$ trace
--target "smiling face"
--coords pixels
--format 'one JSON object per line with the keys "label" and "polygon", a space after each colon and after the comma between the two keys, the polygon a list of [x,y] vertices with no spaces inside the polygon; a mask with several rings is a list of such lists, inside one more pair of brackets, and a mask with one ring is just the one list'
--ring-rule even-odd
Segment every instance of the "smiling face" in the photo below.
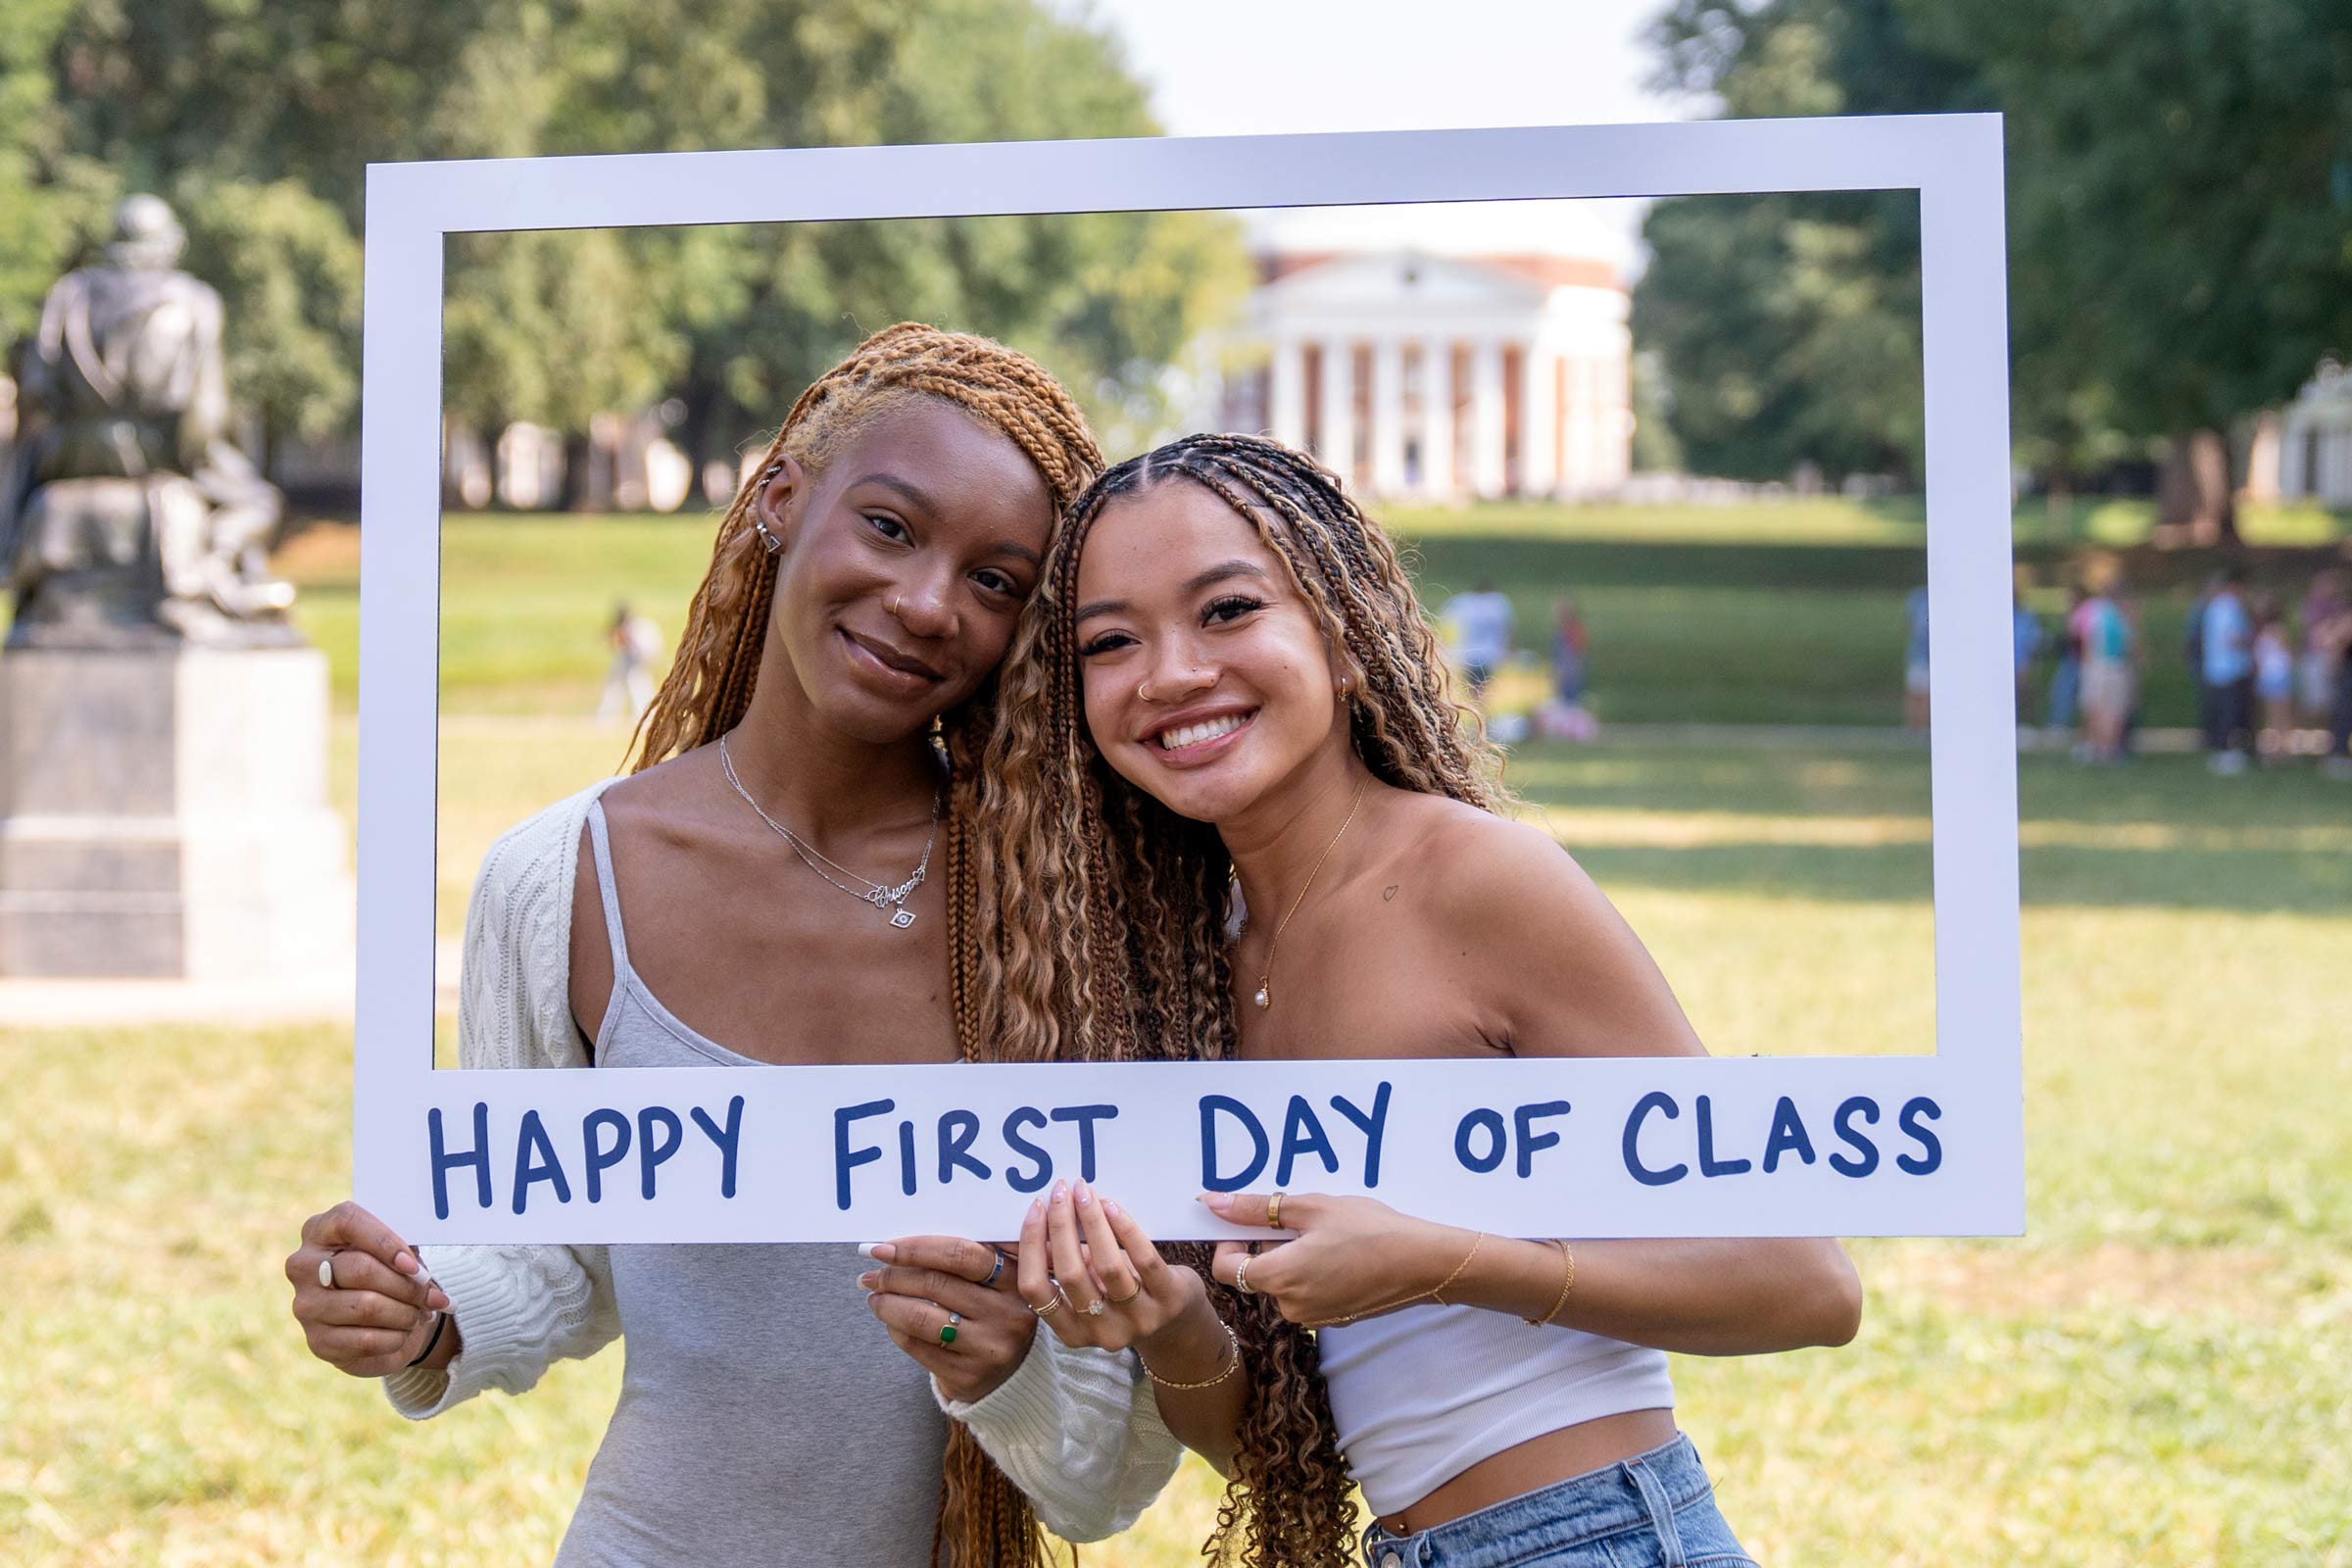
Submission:
{"label": "smiling face", "polygon": [[1183,816],[1220,824],[1233,821],[1283,784],[1349,747],[1347,709],[1337,690],[1340,672],[1320,623],[1284,563],[1251,524],[1207,488],[1186,479],[1171,479],[1106,503],[1088,535],[1077,572],[1075,630],[1086,720],[1097,747],[1118,774]]}
{"label": "smiling face", "polygon": [[758,500],[758,515],[783,543],[763,674],[779,656],[789,667],[794,705],[848,737],[875,744],[902,739],[973,695],[1006,652],[1020,608],[1035,588],[1054,513],[1045,478],[1010,439],[938,399],[914,395],[881,410],[838,445],[815,475],[789,459]]}

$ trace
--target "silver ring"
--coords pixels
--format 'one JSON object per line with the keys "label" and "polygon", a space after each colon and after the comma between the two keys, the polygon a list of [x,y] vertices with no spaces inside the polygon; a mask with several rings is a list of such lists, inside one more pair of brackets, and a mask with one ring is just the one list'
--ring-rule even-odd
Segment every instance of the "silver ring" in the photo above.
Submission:
{"label": "silver ring", "polygon": [[1237,1260],[1235,1284],[1236,1291],[1245,1296],[1250,1296],[1258,1294],[1247,1284],[1246,1271],[1248,1263],[1253,1259],[1254,1254],[1246,1253]]}

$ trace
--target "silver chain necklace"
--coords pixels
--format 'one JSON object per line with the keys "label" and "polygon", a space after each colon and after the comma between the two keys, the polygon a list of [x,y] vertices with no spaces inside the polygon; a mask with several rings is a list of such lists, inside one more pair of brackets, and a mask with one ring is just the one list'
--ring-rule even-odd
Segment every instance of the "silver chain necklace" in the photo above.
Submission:
{"label": "silver chain necklace", "polygon": [[[919,863],[910,877],[893,888],[874,883],[835,861],[767,813],[742,784],[733,766],[723,734],[716,743],[723,773],[731,787],[770,829],[785,840],[802,859],[826,882],[887,913],[891,926],[904,931],[915,922],[914,912],[903,906],[907,897],[925,881],[930,854],[935,844],[941,809],[940,797],[935,793],[930,832]],[[865,886],[861,889],[842,881],[827,871],[826,866]]]}

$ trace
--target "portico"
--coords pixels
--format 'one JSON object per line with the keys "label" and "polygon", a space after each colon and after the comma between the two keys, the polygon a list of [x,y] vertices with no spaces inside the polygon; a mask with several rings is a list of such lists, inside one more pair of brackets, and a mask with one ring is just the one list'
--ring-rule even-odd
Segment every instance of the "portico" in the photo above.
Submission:
{"label": "portico", "polygon": [[1366,495],[1440,501],[1509,496],[1581,496],[1605,493],[1623,482],[1630,464],[1630,342],[1627,293],[1604,263],[1562,257],[1458,258],[1389,252],[1324,256],[1276,255],[1263,260],[1265,280],[1250,299],[1245,326],[1221,346],[1224,366],[1200,411],[1204,422],[1231,429],[1259,430],[1315,455]]}

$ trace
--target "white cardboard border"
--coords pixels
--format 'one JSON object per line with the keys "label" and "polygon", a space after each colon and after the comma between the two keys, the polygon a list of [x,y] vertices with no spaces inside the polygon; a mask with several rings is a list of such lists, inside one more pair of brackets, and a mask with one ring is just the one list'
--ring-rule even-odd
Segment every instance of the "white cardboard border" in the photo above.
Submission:
{"label": "white cardboard border", "polygon": [[[1562,1144],[1541,1181],[1480,1182],[1441,1171],[1406,1207],[1498,1232],[1572,1236],[2017,1234],[2024,1230],[2024,1136],[2011,631],[2002,122],[1988,114],[1243,137],[689,153],[370,166],[368,186],[359,785],[359,948],[354,1162],[357,1199],[412,1241],[850,1240],[927,1229],[1004,1235],[1022,1206],[1000,1187],[953,1186],[829,1217],[787,1194],[831,1128],[820,1102],[891,1096],[901,1107],[1051,1102],[1161,1074],[1185,1072],[1183,1093],[1363,1095],[1384,1078],[1420,1113],[1560,1098],[1617,1118],[1650,1088],[1710,1097],[1729,1159],[1753,1148],[1778,1095],[1795,1097],[1828,1153],[1822,1106],[1863,1093],[1893,1108],[1920,1094],[1939,1102],[1946,1158],[1931,1176],[1853,1181],[1810,1162],[1778,1175],[1637,1186],[1614,1161],[1615,1126]],[[507,1127],[529,1105],[550,1116],[618,1103],[724,1104],[708,1070],[650,1070],[620,1075],[433,1071],[442,267],[445,236],[454,232],[1008,214],[1611,197],[1836,189],[1917,189],[1921,213],[1932,707],[1936,1054],[1933,1056],[1509,1062],[739,1069],[725,1075],[724,1095],[745,1094],[769,1136],[749,1143],[737,1199],[688,1208],[624,1200],[435,1216],[425,1170],[425,1114],[438,1105],[463,1125],[479,1101]],[[1162,1238],[1221,1234],[1198,1215],[1186,1150],[1107,1152],[1099,1179]],[[1664,1164],[1690,1117],[1649,1123]],[[1310,1166],[1298,1186],[1348,1190]]]}

